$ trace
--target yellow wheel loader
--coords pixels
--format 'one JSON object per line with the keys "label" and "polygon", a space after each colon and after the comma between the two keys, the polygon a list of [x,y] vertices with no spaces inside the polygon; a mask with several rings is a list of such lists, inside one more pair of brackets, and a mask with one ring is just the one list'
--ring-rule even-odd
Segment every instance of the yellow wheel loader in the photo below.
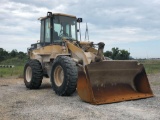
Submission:
{"label": "yellow wheel loader", "polygon": [[103,104],[136,99],[152,97],[153,95],[145,70],[142,64],[132,60],[124,61],[116,60],[106,60],[103,54],[103,50],[105,45],[102,41],[97,44],[95,44],[92,42],[81,41],[77,39],[77,33],[78,29],[77,27],[77,23],[82,22],[81,18],[76,19],[76,16],[58,13],[54,13],[48,12],[46,17],[38,18],[41,22],[40,40],[38,43],[32,44],[30,48],[28,48],[28,53],[30,60],[26,64],[24,68],[24,82],[27,88],[32,89],[38,89],[41,85],[43,77],[49,77],[52,85],[52,87],[56,94],[63,96],[68,96],[73,94],[76,90],[80,98],[84,101],[93,104]]}

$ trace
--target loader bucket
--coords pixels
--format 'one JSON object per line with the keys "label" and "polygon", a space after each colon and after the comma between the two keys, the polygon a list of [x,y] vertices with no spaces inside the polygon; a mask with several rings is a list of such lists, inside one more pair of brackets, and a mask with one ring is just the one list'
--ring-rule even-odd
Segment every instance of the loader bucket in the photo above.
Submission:
{"label": "loader bucket", "polygon": [[152,91],[150,87],[148,79],[144,68],[142,64],[141,64],[136,61],[114,61],[110,60],[112,61],[107,61],[92,63],[88,65],[85,66],[85,73],[83,70],[79,71],[79,76],[78,80],[77,89],[78,94],[82,100],[88,102],[92,104],[101,104],[117,102],[123,101],[130,100],[145,98],[152,97],[153,95]]}

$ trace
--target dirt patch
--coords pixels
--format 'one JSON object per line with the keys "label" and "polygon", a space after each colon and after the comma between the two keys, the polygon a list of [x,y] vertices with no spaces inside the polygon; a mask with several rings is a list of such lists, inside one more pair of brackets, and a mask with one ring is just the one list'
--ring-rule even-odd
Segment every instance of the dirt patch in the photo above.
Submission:
{"label": "dirt patch", "polygon": [[96,105],[92,105],[81,101],[76,92],[72,96],[68,97],[61,97],[56,95],[52,89],[50,83],[50,79],[44,79],[41,88],[38,90],[29,90],[24,86],[23,79],[14,79],[10,78],[8,79],[4,79],[0,78],[0,120],[22,120],[20,119],[27,120],[48,120],[52,119],[61,120],[95,120],[99,119],[106,120],[115,120],[119,119],[124,120],[136,120],[134,119],[143,120],[151,120],[155,119],[156,120],[160,119],[160,73],[153,75],[148,75],[149,80],[152,89],[156,97],[145,99],[130,101],[121,102],[112,104]]}

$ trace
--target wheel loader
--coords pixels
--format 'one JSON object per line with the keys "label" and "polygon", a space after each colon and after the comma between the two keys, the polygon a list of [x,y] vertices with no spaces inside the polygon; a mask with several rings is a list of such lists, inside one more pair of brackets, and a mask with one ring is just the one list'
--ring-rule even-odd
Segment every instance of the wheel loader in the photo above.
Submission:
{"label": "wheel loader", "polygon": [[28,49],[29,60],[26,64],[24,68],[24,82],[26,87],[30,89],[38,89],[41,85],[43,77],[49,77],[51,82],[52,87],[56,94],[60,96],[71,96],[76,90],[81,100],[93,104],[103,104],[137,99],[146,98],[154,96],[150,87],[150,85],[143,65],[136,61],[132,60],[106,60],[103,54],[103,50],[105,45],[102,41],[96,44],[92,42],[78,40],[77,35],[78,30],[77,25],[78,23],[82,22],[82,18],[76,18],[76,16],[65,14],[48,12],[46,17],[39,18],[41,24],[40,37],[40,41],[36,43],[31,45]]}

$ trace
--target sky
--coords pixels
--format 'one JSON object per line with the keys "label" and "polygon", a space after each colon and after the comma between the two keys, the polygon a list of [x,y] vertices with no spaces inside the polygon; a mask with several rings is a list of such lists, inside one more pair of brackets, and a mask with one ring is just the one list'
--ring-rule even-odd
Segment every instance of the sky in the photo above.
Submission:
{"label": "sky", "polygon": [[69,0],[7,0],[1,0],[0,3],[0,47],[8,51],[15,49],[19,51],[27,52],[27,48],[32,44],[37,42],[40,38],[40,21],[37,19],[40,17],[46,16],[47,12],[50,11],[54,13],[62,13],[74,15],[79,17],[83,18],[83,22],[81,26],[82,39],[84,39],[86,23],[87,21],[89,32],[89,40],[95,42],[93,43],[103,42],[105,43],[105,47],[104,51],[111,50],[111,48],[116,47],[127,50],[131,53],[130,55],[134,58],[160,58],[160,0],[105,0]]}

